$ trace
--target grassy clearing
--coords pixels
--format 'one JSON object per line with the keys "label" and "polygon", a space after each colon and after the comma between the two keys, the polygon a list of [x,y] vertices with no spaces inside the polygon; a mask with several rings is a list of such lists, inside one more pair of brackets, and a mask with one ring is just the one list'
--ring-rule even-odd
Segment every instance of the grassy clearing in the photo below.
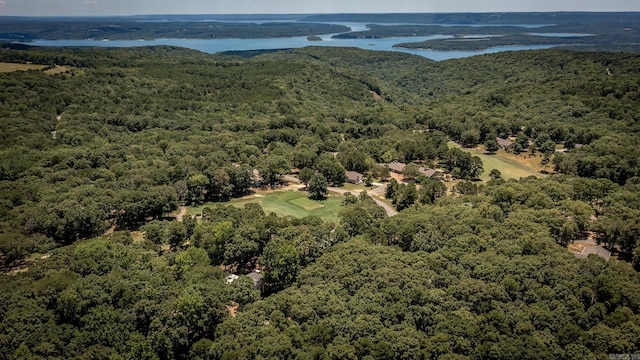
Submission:
{"label": "grassy clearing", "polygon": [[140,242],[144,241],[144,237],[142,232],[140,231],[132,231],[131,234],[131,236],[133,240],[133,242]]}
{"label": "grassy clearing", "polygon": [[496,153],[492,155],[487,155],[484,151],[477,149],[465,149],[472,154],[480,157],[483,162],[484,171],[480,178],[486,181],[490,180],[489,173],[492,169],[496,169],[500,171],[504,179],[518,179],[522,177],[535,176],[540,177],[544,176],[539,171],[539,163],[541,159],[539,156],[534,156],[530,158],[527,158],[528,155],[522,154],[517,157],[512,154],[507,154],[504,150],[500,150]]}
{"label": "grassy clearing", "polygon": [[[492,169],[496,169],[500,171],[504,179],[518,179],[522,177],[534,176],[541,177],[545,176],[539,172],[543,169],[540,165],[541,155],[531,155],[527,153],[523,153],[519,155],[512,154],[500,149],[497,153],[488,155],[482,146],[477,148],[465,148],[463,150],[477,156],[482,160],[484,171],[479,178],[485,181],[490,180],[489,173]],[[449,147],[461,147],[457,144],[450,142]]]}
{"label": "grassy clearing", "polygon": [[7,73],[17,71],[38,70],[42,69],[46,67],[45,65],[27,64],[9,63],[0,62],[0,73]]}
{"label": "grassy clearing", "polygon": [[70,71],[70,68],[64,66],[60,66],[56,65],[54,68],[46,70],[45,73],[49,75],[54,75],[67,72],[68,71]]}
{"label": "grassy clearing", "polygon": [[199,215],[205,207],[213,208],[219,205],[230,205],[238,207],[242,207],[246,204],[251,203],[259,203],[266,214],[273,212],[280,216],[284,216],[303,217],[311,215],[315,215],[327,220],[334,221],[338,220],[338,214],[342,206],[343,196],[339,195],[330,194],[326,200],[320,201],[316,201],[308,199],[308,192],[293,190],[285,190],[283,191],[277,191],[258,193],[238,199],[235,199],[227,203],[207,203],[197,207],[190,207],[186,215]]}
{"label": "grassy clearing", "polygon": [[322,202],[318,201],[312,200],[306,197],[296,198],[288,201],[300,207],[306,211],[311,211],[322,208],[325,206]]}

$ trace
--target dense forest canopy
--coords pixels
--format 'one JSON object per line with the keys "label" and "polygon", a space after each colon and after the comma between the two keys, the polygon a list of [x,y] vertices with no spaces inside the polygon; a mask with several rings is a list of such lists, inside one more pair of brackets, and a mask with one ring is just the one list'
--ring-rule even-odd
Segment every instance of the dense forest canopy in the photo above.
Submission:
{"label": "dense forest canopy", "polygon": [[[0,64],[43,64],[41,69],[0,72],[0,250],[3,272],[0,276],[0,346],[3,358],[196,359],[266,358],[585,359],[640,351],[640,246],[640,170],[637,133],[640,110],[640,56],[632,53],[580,52],[556,50],[511,52],[440,62],[404,54],[321,47],[288,50],[210,55],[173,47],[125,49],[44,49],[2,44]],[[337,221],[314,217],[280,217],[254,204],[236,208],[231,200],[254,191],[257,186],[278,188],[296,170],[325,196],[327,185],[340,186],[349,170],[386,183],[387,200],[401,215],[391,217],[366,193],[345,195]],[[464,148],[495,148],[499,139],[510,139],[510,154],[543,160],[549,176],[506,180]],[[587,236],[618,254],[608,262],[597,255],[578,260],[565,247]],[[173,221],[167,216],[178,207],[205,205],[200,216]],[[227,273],[249,274],[259,266],[266,281],[260,291],[248,275],[227,283]],[[405,163],[404,181],[391,180],[382,163]],[[451,183],[422,175],[423,168],[438,168]],[[490,173],[491,181],[477,181],[482,171]]]}
{"label": "dense forest canopy", "polygon": [[303,36],[339,33],[349,31],[348,27],[340,25],[296,22],[283,22],[247,23],[233,20],[221,21],[213,21],[193,19],[185,20],[163,20],[141,19],[137,17],[93,18],[39,18],[3,17],[0,22],[0,39],[19,41],[28,41],[38,39],[49,39],[53,40],[68,39],[91,39],[128,40],[168,38],[189,39],[265,38]]}

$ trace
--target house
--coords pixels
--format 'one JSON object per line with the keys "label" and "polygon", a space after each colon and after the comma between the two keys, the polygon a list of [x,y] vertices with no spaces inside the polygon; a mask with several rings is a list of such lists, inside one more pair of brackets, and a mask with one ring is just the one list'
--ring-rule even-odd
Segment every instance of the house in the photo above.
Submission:
{"label": "house", "polygon": [[354,184],[359,184],[363,182],[364,175],[358,172],[352,171],[346,171],[345,174],[347,183],[348,182]]}
{"label": "house", "polygon": [[428,178],[440,179],[442,177],[442,173],[440,171],[433,169],[421,167],[419,169],[420,174],[424,175]]}
{"label": "house", "polygon": [[602,246],[601,245],[597,245],[595,246],[591,246],[585,247],[581,253],[574,252],[574,256],[577,258],[586,258],[591,254],[596,255],[601,257],[607,261],[609,261],[609,260],[611,256],[611,252],[606,249]]}
{"label": "house", "polygon": [[253,281],[255,287],[262,292],[264,291],[264,278],[263,276],[260,272],[260,270],[257,270],[248,274],[247,273],[247,277],[251,278]]}
{"label": "house", "polygon": [[[256,271],[250,273],[245,276],[249,277],[253,282],[255,287],[262,292],[264,289],[264,279],[261,273],[260,274],[260,270],[256,270]],[[233,282],[239,278],[239,276],[235,274],[229,274],[226,278],[226,283],[229,284],[233,283]]]}
{"label": "house", "polygon": [[499,146],[505,150],[510,148],[513,146],[513,142],[507,139],[496,137],[496,140]]}
{"label": "house", "polygon": [[398,174],[402,174],[404,169],[406,166],[406,164],[404,163],[397,162],[393,162],[387,165],[390,171]]}

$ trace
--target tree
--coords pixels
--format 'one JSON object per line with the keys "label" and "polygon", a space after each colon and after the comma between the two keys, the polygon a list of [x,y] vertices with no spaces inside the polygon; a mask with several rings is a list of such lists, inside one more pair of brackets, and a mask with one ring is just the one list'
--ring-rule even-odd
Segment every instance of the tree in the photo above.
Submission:
{"label": "tree", "polygon": [[209,179],[205,175],[201,174],[196,174],[188,178],[187,184],[189,189],[190,199],[191,202],[196,204],[200,203],[204,200],[204,196],[205,190],[209,184]]}
{"label": "tree", "polygon": [[341,163],[345,169],[360,172],[366,172],[369,168],[367,161],[367,156],[365,152],[361,150],[354,147],[352,147],[344,151],[339,153],[338,158]]}
{"label": "tree", "polygon": [[166,236],[167,242],[171,247],[174,251],[176,249],[185,242],[187,233],[187,228],[183,222],[173,221],[168,223],[165,227]]}
{"label": "tree", "polygon": [[387,199],[391,199],[395,198],[397,192],[399,187],[399,184],[395,178],[392,178],[390,182],[387,185],[385,189],[385,198]]}
{"label": "tree", "polygon": [[465,131],[461,134],[460,141],[463,146],[468,148],[473,147],[475,147],[480,141],[480,134],[479,130],[475,129],[472,129]]}
{"label": "tree", "polygon": [[490,153],[494,153],[499,150],[499,146],[496,140],[494,139],[490,139],[486,141],[485,144],[486,151]]}
{"label": "tree", "polygon": [[310,179],[308,189],[311,199],[316,200],[321,200],[325,199],[328,193],[328,186],[326,178],[321,174],[316,174]]}
{"label": "tree", "polygon": [[326,178],[327,182],[332,184],[338,186],[342,185],[346,178],[345,173],[345,169],[331,154],[327,154],[320,157],[317,162],[315,166],[316,170]]}
{"label": "tree", "polygon": [[213,170],[209,176],[208,197],[212,199],[228,199],[232,196],[234,192],[234,188],[231,183],[231,179],[229,175],[223,168],[218,168]]}
{"label": "tree", "polygon": [[398,189],[396,195],[393,200],[393,203],[398,211],[403,210],[411,206],[415,203],[418,198],[418,194],[417,189],[413,181],[408,184],[401,184]]}
{"label": "tree", "polygon": [[538,150],[543,153],[543,160],[542,158],[541,163],[544,167],[543,171],[546,172],[546,169],[551,157],[555,152],[555,145],[556,145],[553,141],[549,140],[547,140],[540,146]]}
{"label": "tree", "polygon": [[454,192],[455,192],[461,195],[474,195],[478,194],[479,190],[478,185],[477,185],[470,181],[461,181],[453,187]]}
{"label": "tree", "polygon": [[159,221],[155,220],[148,223],[142,227],[144,234],[144,239],[152,242],[157,245],[162,244],[166,239],[163,234],[164,228],[163,223]]}
{"label": "tree", "polygon": [[372,167],[370,171],[370,175],[376,178],[380,179],[380,181],[385,181],[389,179],[390,175],[390,171],[388,167],[384,165],[379,165],[377,164]]}
{"label": "tree", "polygon": [[293,165],[299,169],[311,167],[317,157],[316,153],[315,153],[305,147],[304,149],[298,149],[294,150],[293,157]]}
{"label": "tree", "polygon": [[433,204],[437,198],[445,196],[447,192],[447,188],[441,181],[433,179],[425,179],[420,185],[419,195],[419,199],[420,203],[425,204]]}
{"label": "tree", "polygon": [[291,171],[291,165],[289,161],[284,157],[279,155],[268,155],[264,157],[258,167],[261,175],[264,179],[267,184],[274,184],[280,181],[283,175]]}
{"label": "tree", "polygon": [[420,174],[419,167],[416,163],[411,163],[406,165],[402,171],[404,176],[409,179],[415,179]]}
{"label": "tree", "polygon": [[502,177],[501,172],[497,169],[492,169],[489,173],[490,178],[493,179],[501,179]]}
{"label": "tree", "polygon": [[304,186],[308,186],[309,182],[315,174],[315,173],[311,168],[305,167],[300,172],[298,177],[300,181],[301,181],[306,185]]}
{"label": "tree", "polygon": [[260,259],[260,264],[264,265],[265,279],[273,291],[276,291],[285,288],[294,282],[297,276],[299,269],[299,256],[295,246],[283,239],[270,241],[266,246]]}

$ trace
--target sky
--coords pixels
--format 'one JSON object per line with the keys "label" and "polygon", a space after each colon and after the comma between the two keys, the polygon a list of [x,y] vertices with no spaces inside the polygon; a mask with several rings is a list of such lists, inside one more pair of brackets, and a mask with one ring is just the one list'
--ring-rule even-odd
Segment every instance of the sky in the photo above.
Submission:
{"label": "sky", "polygon": [[640,11],[640,1],[636,0],[0,0],[0,16],[99,16],[122,15],[163,14],[262,14],[331,13],[430,12],[534,12],[559,11]]}

